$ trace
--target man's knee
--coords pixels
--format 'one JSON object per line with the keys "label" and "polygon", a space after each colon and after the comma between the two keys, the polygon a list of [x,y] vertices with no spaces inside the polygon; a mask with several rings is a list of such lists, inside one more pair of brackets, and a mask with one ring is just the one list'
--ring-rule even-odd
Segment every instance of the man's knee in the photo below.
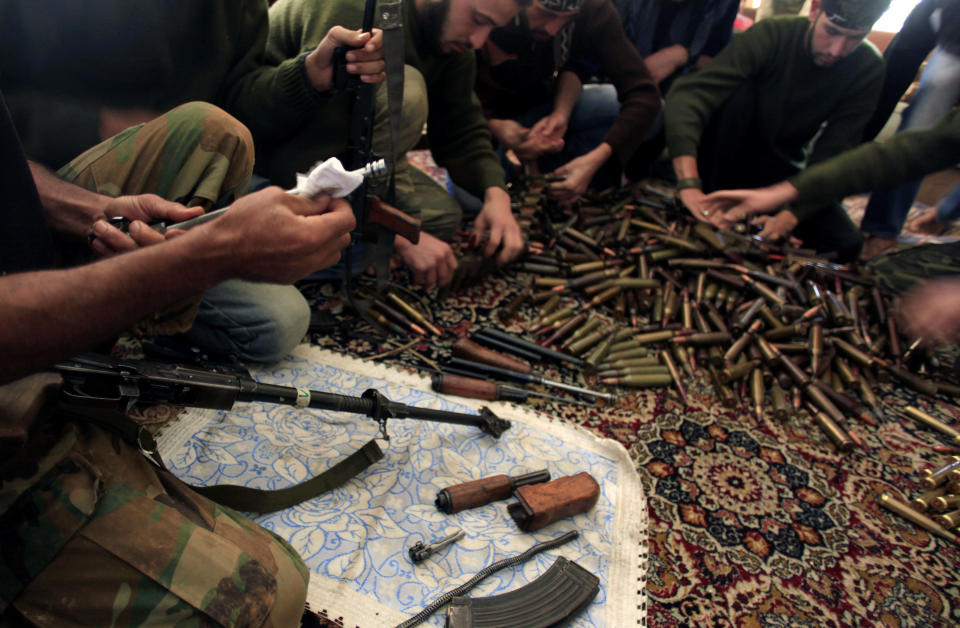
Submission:
{"label": "man's knee", "polygon": [[267,363],[276,362],[288,355],[295,346],[301,342],[309,327],[310,307],[303,295],[293,286],[249,282],[231,279],[207,291],[192,329],[186,333],[186,338],[206,350],[236,355],[245,361]]}
{"label": "man's knee", "polygon": [[410,164],[406,162],[397,172],[396,191],[398,208],[421,220],[422,230],[444,241],[450,241],[460,225],[462,218],[462,210],[456,199],[428,175]]}
{"label": "man's knee", "polygon": [[202,133],[200,139],[201,147],[207,150],[215,150],[222,146],[230,146],[233,155],[247,159],[252,166],[254,151],[254,145],[252,135],[245,125],[224,110],[210,103],[199,101],[192,101],[176,107],[167,113],[168,123],[171,133],[175,133],[185,123],[191,130],[196,128],[196,122],[200,120]]}
{"label": "man's knee", "polygon": [[254,148],[252,136],[247,128],[235,118],[215,105],[203,102],[190,102],[175,108],[166,114],[169,138],[183,146],[194,146],[193,153],[186,161],[177,177],[186,177],[188,181],[197,181],[193,196],[209,206],[226,206],[248,190],[254,162]]}

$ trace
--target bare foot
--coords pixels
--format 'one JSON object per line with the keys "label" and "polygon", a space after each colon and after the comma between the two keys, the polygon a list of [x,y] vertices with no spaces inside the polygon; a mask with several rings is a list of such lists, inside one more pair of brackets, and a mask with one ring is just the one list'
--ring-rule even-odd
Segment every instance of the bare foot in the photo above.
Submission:
{"label": "bare foot", "polygon": [[891,238],[872,236],[867,236],[861,252],[858,259],[862,261],[867,261],[886,253],[895,247],[897,243],[897,238]]}
{"label": "bare foot", "polygon": [[936,218],[936,209],[929,209],[915,219],[908,223],[908,228],[914,232],[932,235],[941,235],[947,230],[948,226],[938,222]]}

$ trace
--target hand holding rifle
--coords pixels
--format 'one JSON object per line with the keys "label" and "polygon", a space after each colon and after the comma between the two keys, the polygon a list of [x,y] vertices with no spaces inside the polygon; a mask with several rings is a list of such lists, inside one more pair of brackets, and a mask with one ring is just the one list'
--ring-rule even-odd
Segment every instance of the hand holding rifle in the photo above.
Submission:
{"label": "hand holding rifle", "polygon": [[333,26],[313,51],[306,56],[305,63],[308,77],[315,90],[325,92],[333,87],[335,61],[334,56],[335,49],[341,46],[351,48],[345,55],[347,73],[357,75],[362,82],[373,84],[383,82],[386,78],[382,33],[378,28],[366,33],[362,29],[350,30],[340,26]]}

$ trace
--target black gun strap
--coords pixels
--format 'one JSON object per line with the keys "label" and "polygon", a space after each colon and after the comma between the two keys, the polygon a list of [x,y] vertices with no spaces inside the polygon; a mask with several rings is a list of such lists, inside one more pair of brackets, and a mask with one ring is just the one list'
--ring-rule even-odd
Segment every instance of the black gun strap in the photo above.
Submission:
{"label": "black gun strap", "polygon": [[[318,496],[342,485],[382,458],[384,454],[375,439],[371,439],[358,450],[326,471],[302,483],[283,489],[271,490],[257,489],[236,485],[224,484],[206,487],[189,485],[196,492],[218,503],[237,510],[264,513],[285,509]],[[117,410],[60,404],[59,415],[66,419],[92,423],[118,434],[123,440],[136,447],[152,462],[162,469],[167,470],[158,452],[154,438],[143,426]]]}
{"label": "black gun strap", "polygon": [[[384,57],[386,68],[386,82],[389,123],[389,154],[385,155],[390,172],[385,201],[391,205],[396,205],[395,176],[398,157],[398,139],[402,131],[402,111],[404,84],[404,69],[405,59],[402,5],[402,0],[381,2],[379,7],[380,25],[382,30]],[[373,249],[371,262],[375,270],[376,284],[378,292],[382,291],[389,277],[389,263],[393,253],[394,234],[381,226],[378,230],[377,244]]]}
{"label": "black gun strap", "polygon": [[191,486],[196,492],[216,502],[238,510],[267,513],[285,509],[318,496],[342,485],[382,458],[384,454],[373,438],[358,450],[326,471],[309,480],[284,489],[266,490],[226,484],[205,487]]}

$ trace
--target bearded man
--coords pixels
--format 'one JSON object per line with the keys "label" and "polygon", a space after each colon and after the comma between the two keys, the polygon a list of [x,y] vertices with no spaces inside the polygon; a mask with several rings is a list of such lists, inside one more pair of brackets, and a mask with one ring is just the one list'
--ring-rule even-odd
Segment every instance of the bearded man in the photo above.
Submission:
{"label": "bearded man", "polygon": [[[660,108],[660,95],[644,61],[627,38],[611,0],[536,0],[506,26],[495,30],[480,53],[477,91],[490,119],[490,130],[503,148],[512,150],[523,161],[536,163],[540,169],[564,176],[564,180],[550,184],[549,195],[561,202],[573,202],[581,196],[592,181],[595,188],[619,185],[622,168],[631,158],[656,119]],[[588,84],[588,79],[598,72],[612,83]]]}
{"label": "bearded man", "polygon": [[[889,0],[812,0],[809,17],[770,18],[735,36],[728,46],[696,73],[678,80],[668,94],[665,106],[666,137],[683,204],[697,218],[725,228],[723,214],[704,203],[704,190],[759,187],[780,181],[811,165],[857,145],[875,106],[883,81],[883,62],[877,49],[864,39],[889,4]],[[838,202],[815,205],[800,204],[781,211],[768,221],[760,235],[776,239],[792,234],[820,253],[834,253],[841,262],[857,258],[863,238]]]}
{"label": "bearded man", "polygon": [[[446,168],[455,183],[484,201],[474,221],[471,242],[478,245],[486,238],[483,253],[503,264],[523,251],[522,233],[512,213],[505,185],[505,176],[493,147],[480,104],[473,92],[476,71],[475,50],[481,48],[492,30],[509,22],[528,0],[406,0],[403,4],[405,62],[402,130],[397,140],[396,203],[400,209],[422,220],[421,241],[415,245],[397,236],[394,249],[411,270],[416,284],[447,284],[458,264],[447,242],[460,225],[461,210],[456,200],[426,175],[409,165],[402,156],[418,143],[425,122],[429,146],[436,163]],[[293,173],[302,172],[318,160],[343,153],[347,145],[350,110],[350,94],[338,93],[326,99],[303,101],[304,121],[295,128],[287,128],[286,139],[258,145],[258,171],[275,183],[290,184]],[[356,0],[281,0],[272,6],[266,55],[268,63],[276,64],[301,55],[308,55],[317,48],[334,26],[357,28],[362,22],[364,3]],[[378,91],[373,146],[376,153],[387,154],[389,142],[385,87]],[[259,128],[254,123],[251,129],[257,141]],[[270,123],[290,125],[288,121],[266,121]],[[275,135],[266,128],[263,136]]]}

